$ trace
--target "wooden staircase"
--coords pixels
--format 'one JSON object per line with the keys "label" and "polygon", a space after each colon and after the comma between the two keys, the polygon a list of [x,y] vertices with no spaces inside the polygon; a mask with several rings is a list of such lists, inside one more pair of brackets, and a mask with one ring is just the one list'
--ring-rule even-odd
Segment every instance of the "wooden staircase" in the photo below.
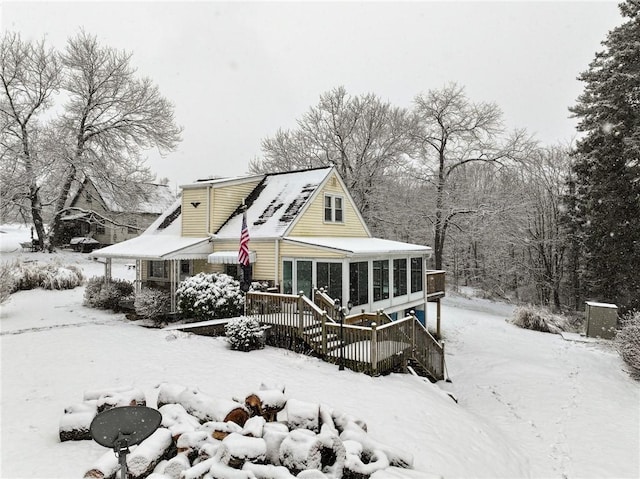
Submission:
{"label": "wooden staircase", "polygon": [[444,344],[437,341],[422,325],[413,315],[392,322],[383,312],[358,314],[343,317],[341,322],[336,320],[340,315],[333,300],[321,291],[315,291],[313,303],[306,296],[256,292],[249,292],[246,296],[246,315],[256,318],[261,324],[269,326],[269,334],[279,346],[295,350],[307,350],[329,362],[372,375],[385,374],[396,371],[406,371],[407,365],[412,365],[413,369],[433,380],[444,380]]}

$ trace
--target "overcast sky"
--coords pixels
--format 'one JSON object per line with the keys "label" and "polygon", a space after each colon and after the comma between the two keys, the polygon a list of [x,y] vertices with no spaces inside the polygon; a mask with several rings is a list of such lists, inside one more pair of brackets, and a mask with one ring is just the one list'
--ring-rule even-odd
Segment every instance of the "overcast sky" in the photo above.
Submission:
{"label": "overcast sky", "polygon": [[175,186],[203,177],[244,175],[250,159],[261,156],[260,141],[282,128],[293,128],[297,119],[318,101],[320,94],[343,84],[350,94],[373,93],[397,106],[410,107],[416,94],[454,82],[464,85],[471,100],[497,102],[509,128],[525,128],[546,144],[571,141],[575,134],[575,120],[569,118],[568,109],[583,89],[576,76],[587,67],[608,31],[623,21],[614,2],[195,2],[1,2],[1,30],[19,31],[27,39],[46,39],[53,46],[61,47],[82,28],[98,37],[100,43],[133,52],[133,62],[140,74],[152,78],[164,95],[175,104],[177,122],[184,127],[183,140],[177,151],[164,158],[150,152],[149,164],[159,177],[168,177]]}

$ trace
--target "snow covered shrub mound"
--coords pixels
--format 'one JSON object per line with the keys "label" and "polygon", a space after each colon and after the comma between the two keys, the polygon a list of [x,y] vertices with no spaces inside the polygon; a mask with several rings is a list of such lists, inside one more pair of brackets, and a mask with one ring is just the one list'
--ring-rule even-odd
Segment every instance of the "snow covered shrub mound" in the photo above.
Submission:
{"label": "snow covered shrub mound", "polygon": [[516,308],[514,312],[514,316],[511,320],[511,323],[522,328],[543,332],[548,332],[558,334],[571,329],[569,319],[560,316],[543,309],[530,306]]}
{"label": "snow covered shrub mound", "polygon": [[83,273],[78,267],[71,265],[62,265],[58,263],[39,264],[37,263],[24,263],[16,262],[9,266],[13,281],[13,291],[33,289],[39,287],[52,290],[72,289],[82,284],[84,277]]}
{"label": "snow covered shrub mound", "polygon": [[622,358],[629,368],[629,372],[633,378],[640,380],[640,312],[636,312],[626,315],[622,323],[622,329],[617,333],[615,341],[618,350]]}
{"label": "snow covered shrub mound", "polygon": [[164,321],[171,308],[170,292],[157,289],[149,288],[143,288],[140,292],[135,295],[134,307],[137,315],[152,320],[159,325]]}
{"label": "snow covered shrub mound", "polygon": [[121,311],[120,302],[124,299],[131,297],[135,291],[132,283],[126,280],[113,278],[109,283],[105,283],[105,279],[102,277],[93,277],[89,279],[85,289],[83,304],[88,307],[99,309],[110,309],[116,312]]}
{"label": "snow covered shrub mound", "polygon": [[5,263],[0,265],[0,304],[6,301],[9,297],[11,293],[15,291],[15,278],[12,272],[12,267],[9,263]]}
{"label": "snow covered shrub mound", "polygon": [[232,349],[243,351],[250,351],[263,348],[265,344],[265,330],[256,319],[243,316],[242,317],[234,318],[229,321],[225,327],[225,331],[226,337]]}
{"label": "snow covered shrub mound", "polygon": [[240,289],[240,283],[228,275],[215,273],[201,273],[186,279],[180,284],[177,291],[178,305],[184,317],[194,321],[210,319],[227,318],[238,316],[243,313],[244,296]]}
{"label": "snow covered shrub mound", "polygon": [[[246,408],[236,400],[214,398],[196,389],[164,382],[156,387],[158,409],[162,416],[161,424],[154,434],[137,446],[132,447],[127,461],[131,478],[186,479],[292,479],[296,478],[337,479],[362,479],[387,478],[406,479],[426,476],[410,470],[414,459],[411,455],[373,439],[368,433],[364,422],[323,404],[284,398],[284,387],[272,389],[263,385],[245,399]],[[86,433],[87,426],[96,414],[95,393],[85,395],[85,404],[72,406],[66,409],[61,424],[78,424],[80,432]],[[108,450],[94,461],[85,474],[85,478],[117,478],[118,460],[112,451]],[[240,422],[228,412],[230,407],[243,410],[247,416]],[[264,411],[277,405],[278,415],[261,415],[258,411]],[[83,439],[80,433],[75,439]]]}

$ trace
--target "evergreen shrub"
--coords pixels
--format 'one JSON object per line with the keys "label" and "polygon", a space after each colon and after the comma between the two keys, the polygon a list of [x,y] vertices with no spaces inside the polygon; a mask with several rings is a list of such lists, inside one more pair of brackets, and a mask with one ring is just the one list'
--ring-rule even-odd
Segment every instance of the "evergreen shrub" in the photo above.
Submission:
{"label": "evergreen shrub", "polygon": [[11,293],[15,291],[15,278],[12,272],[12,265],[9,263],[4,263],[0,265],[0,304],[5,302],[9,297]]}
{"label": "evergreen shrub", "polygon": [[133,284],[127,280],[112,278],[109,283],[105,283],[105,277],[103,276],[89,278],[85,290],[83,304],[88,307],[99,309],[110,309],[116,312],[123,311],[119,302],[134,295],[134,289]]}
{"label": "evergreen shrub", "polygon": [[201,273],[183,280],[179,286],[177,292],[178,307],[183,317],[191,321],[237,317],[243,313],[244,305],[244,295],[240,289],[240,282],[225,274],[215,273]]}
{"label": "evergreen shrub", "polygon": [[228,341],[232,349],[236,350],[245,351],[245,352],[263,348],[265,344],[265,330],[255,319],[244,316],[240,317],[232,318],[225,327],[225,333]]}
{"label": "evergreen shrub", "polygon": [[166,318],[170,311],[171,305],[171,297],[168,291],[152,288],[143,288],[140,292],[136,294],[134,304],[136,315],[150,319],[159,326]]}
{"label": "evergreen shrub", "polygon": [[562,316],[556,315],[545,309],[532,306],[524,306],[516,308],[511,323],[522,328],[543,332],[548,332],[557,334],[571,329],[569,320]]}
{"label": "evergreen shrub", "polygon": [[616,346],[622,358],[629,368],[629,372],[634,379],[640,380],[640,310],[627,315],[623,318],[621,330],[617,333],[615,341]]}

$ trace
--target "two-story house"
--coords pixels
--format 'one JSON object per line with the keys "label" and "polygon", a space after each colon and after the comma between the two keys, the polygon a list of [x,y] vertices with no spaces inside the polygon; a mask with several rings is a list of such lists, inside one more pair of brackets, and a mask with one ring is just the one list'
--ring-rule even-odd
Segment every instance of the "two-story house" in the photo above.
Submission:
{"label": "two-story house", "polygon": [[182,196],[139,237],[95,251],[94,256],[107,259],[107,274],[110,274],[110,261],[114,258],[136,259],[138,287],[145,284],[167,287],[174,294],[181,279],[199,272],[225,272],[236,277],[238,269],[238,251],[244,210],[246,214],[250,239],[249,246],[253,280],[266,282],[282,293],[303,293],[310,297],[314,287],[325,288],[331,298],[340,298],[343,304],[352,303],[355,310],[375,311],[381,309],[393,316],[412,309],[423,318],[427,299],[426,282],[426,266],[432,250],[426,246],[373,238],[344,183],[334,166],[300,171],[201,181],[182,186]]}
{"label": "two-story house", "polygon": [[70,200],[61,219],[63,226],[60,239],[62,243],[84,245],[110,245],[136,237],[148,228],[176,199],[168,185],[145,183],[130,185],[137,201],[132,201],[131,197],[125,197],[111,185],[106,182],[86,177],[80,184]]}

